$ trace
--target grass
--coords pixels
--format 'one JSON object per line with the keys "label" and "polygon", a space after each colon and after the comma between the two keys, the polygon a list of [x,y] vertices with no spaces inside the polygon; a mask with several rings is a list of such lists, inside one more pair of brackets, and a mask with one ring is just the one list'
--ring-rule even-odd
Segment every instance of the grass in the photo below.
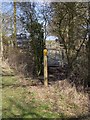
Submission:
{"label": "grass", "polygon": [[43,102],[40,100],[35,99],[35,94],[33,92],[29,92],[28,94],[27,88],[20,85],[19,80],[14,77],[10,77],[10,76],[8,77],[3,77],[2,80],[3,87],[2,94],[2,117],[5,118],[54,118],[58,117],[60,118],[62,114],[60,115],[57,113],[53,113],[53,110],[52,112],[51,108],[50,104],[47,104]]}
{"label": "grass", "polygon": [[[84,104],[81,104],[80,99],[82,98],[82,94],[81,97],[77,94],[76,93],[73,89],[69,88],[65,90],[61,89],[61,84],[60,87],[61,91],[57,91],[60,89],[55,88],[55,90],[54,90],[53,86],[46,88],[38,86],[30,86],[31,82],[29,81],[28,80],[29,85],[27,84],[23,86],[18,77],[12,76],[5,76],[7,77],[2,77],[2,115],[3,119],[6,118],[58,118],[61,120],[62,120],[63,117],[63,120],[76,120],[76,119],[75,115],[80,112],[81,113],[80,111],[82,107],[79,106]],[[71,113],[74,113],[74,118],[70,119],[72,118],[69,119],[69,117],[72,117]],[[80,120],[84,120],[84,119],[80,118]],[[85,120],[89,120],[90,119],[86,119]],[[77,101],[77,102],[75,101],[76,99]],[[74,96],[76,95],[77,97]],[[86,118],[85,116],[84,118]],[[78,102],[80,103],[77,103]],[[83,108],[84,110],[84,107]]]}

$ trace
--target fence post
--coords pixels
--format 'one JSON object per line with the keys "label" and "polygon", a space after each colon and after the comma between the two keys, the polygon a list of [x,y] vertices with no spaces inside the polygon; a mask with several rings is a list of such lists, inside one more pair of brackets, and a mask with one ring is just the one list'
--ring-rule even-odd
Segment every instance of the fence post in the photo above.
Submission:
{"label": "fence post", "polygon": [[44,52],[44,86],[46,86],[47,88],[48,84],[48,75],[47,62],[47,49],[44,49],[43,54]]}

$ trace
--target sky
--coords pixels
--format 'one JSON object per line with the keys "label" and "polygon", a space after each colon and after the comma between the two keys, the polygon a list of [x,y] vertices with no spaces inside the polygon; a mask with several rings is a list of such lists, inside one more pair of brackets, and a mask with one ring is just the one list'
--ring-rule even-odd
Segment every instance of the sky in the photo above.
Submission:
{"label": "sky", "polygon": [[2,2],[2,11],[4,12],[11,11],[8,13],[14,12],[12,11],[12,7],[11,3],[7,2],[9,3],[5,2]]}
{"label": "sky", "polygon": [[[59,2],[64,0],[0,0],[0,2],[14,2],[12,1],[21,2]],[[69,0],[67,0],[67,1],[68,1]]]}
{"label": "sky", "polygon": [[45,39],[48,40],[55,40],[59,38],[54,36],[53,36],[49,36]]}
{"label": "sky", "polygon": [[[15,0],[17,2],[90,2],[90,0]],[[14,0],[0,0],[0,2],[13,2]]]}

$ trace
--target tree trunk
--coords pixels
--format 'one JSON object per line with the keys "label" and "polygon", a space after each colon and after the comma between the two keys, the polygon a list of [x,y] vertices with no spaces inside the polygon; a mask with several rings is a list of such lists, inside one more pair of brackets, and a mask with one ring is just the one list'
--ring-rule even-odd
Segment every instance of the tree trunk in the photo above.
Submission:
{"label": "tree trunk", "polygon": [[88,36],[87,49],[88,61],[88,73],[87,82],[87,86],[90,87],[90,1],[88,4],[88,16],[89,14],[88,19]]}
{"label": "tree trunk", "polygon": [[[1,18],[0,21],[0,63],[3,59],[3,45],[2,32],[2,20]],[[2,18],[2,13],[1,9],[2,7],[2,3],[0,3],[0,17]]]}
{"label": "tree trunk", "polygon": [[88,46],[88,77],[87,82],[89,88],[90,86],[90,33],[89,33]]}
{"label": "tree trunk", "polygon": [[17,46],[16,35],[16,1],[14,0],[14,41],[13,42],[15,48]]}
{"label": "tree trunk", "polygon": [[0,37],[0,42],[1,40],[0,45],[0,59],[2,62],[3,58],[3,46],[2,35]]}

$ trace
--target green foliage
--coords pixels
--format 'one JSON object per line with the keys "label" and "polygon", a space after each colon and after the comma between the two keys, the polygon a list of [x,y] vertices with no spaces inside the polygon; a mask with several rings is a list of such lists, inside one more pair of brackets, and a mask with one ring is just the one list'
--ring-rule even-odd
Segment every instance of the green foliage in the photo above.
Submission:
{"label": "green foliage", "polygon": [[[33,71],[33,75],[35,76],[36,74],[36,76],[40,75],[40,74],[42,71],[43,54],[44,44],[44,32],[42,28],[43,27],[38,21],[36,17],[35,4],[36,3],[32,3],[28,2],[30,3],[23,3],[19,4],[19,7],[22,9],[23,13],[21,17],[21,21],[25,28],[30,34],[30,40],[29,44],[30,43],[28,48],[27,51],[27,55],[30,56],[29,59],[32,57]],[[27,64],[29,64],[28,62]]]}
{"label": "green foliage", "polygon": [[36,71],[35,74],[38,75],[40,74],[42,69],[43,55],[44,44],[43,33],[42,27],[39,23],[35,22],[31,25],[31,27],[32,29],[30,37],[31,37],[30,46],[31,44],[32,53],[34,57],[34,67],[35,67],[34,71]]}

